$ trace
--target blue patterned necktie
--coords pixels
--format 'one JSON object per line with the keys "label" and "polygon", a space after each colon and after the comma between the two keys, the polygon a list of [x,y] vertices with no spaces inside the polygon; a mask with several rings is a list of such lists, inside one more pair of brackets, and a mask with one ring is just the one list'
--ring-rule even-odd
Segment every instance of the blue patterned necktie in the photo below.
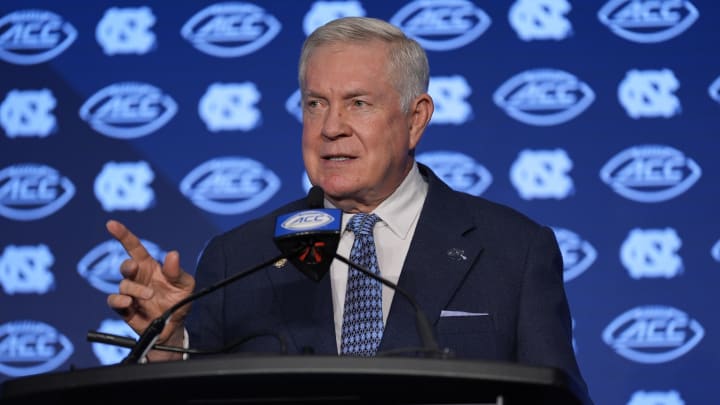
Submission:
{"label": "blue patterned necktie", "polygon": [[[371,356],[375,354],[382,337],[383,329],[382,296],[382,284],[352,267],[349,270],[343,318],[341,349],[341,355],[362,356]],[[347,227],[355,234],[355,239],[351,250],[350,261],[366,268],[375,274],[380,275],[373,235],[373,227],[379,219],[375,214],[366,214],[360,213],[354,215]]]}

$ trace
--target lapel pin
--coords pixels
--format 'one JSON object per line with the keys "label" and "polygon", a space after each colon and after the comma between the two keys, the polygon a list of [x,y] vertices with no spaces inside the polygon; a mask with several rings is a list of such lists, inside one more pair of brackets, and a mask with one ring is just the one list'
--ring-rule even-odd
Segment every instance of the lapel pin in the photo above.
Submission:
{"label": "lapel pin", "polygon": [[284,267],[287,263],[288,260],[286,258],[282,258],[274,263],[273,265],[274,267],[279,269]]}
{"label": "lapel pin", "polygon": [[451,259],[459,261],[462,260],[467,260],[467,258],[464,254],[464,250],[456,248],[452,248],[448,250],[447,254]]}

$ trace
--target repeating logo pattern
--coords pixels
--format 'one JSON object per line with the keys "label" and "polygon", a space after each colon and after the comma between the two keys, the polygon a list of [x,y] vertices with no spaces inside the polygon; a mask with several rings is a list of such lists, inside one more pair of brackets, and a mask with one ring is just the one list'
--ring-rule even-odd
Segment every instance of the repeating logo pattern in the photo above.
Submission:
{"label": "repeating logo pattern", "polygon": [[[16,0],[6,0],[0,7],[0,299],[0,371],[0,379],[60,370],[72,365],[114,364],[126,356],[127,349],[96,343],[89,352],[78,338],[95,324],[101,331],[137,338],[122,320],[107,318],[106,294],[118,291],[119,266],[128,256],[117,242],[87,243],[105,237],[102,222],[116,215],[140,234],[181,242],[185,268],[192,271],[194,255],[208,236],[197,224],[219,231],[232,228],[310,190],[300,154],[302,112],[295,68],[301,40],[320,25],[343,16],[385,17],[427,49],[432,70],[428,89],[435,111],[414,157],[455,190],[503,202],[552,227],[563,259],[563,274],[573,315],[573,344],[590,376],[607,374],[605,364],[630,376],[652,370],[652,385],[630,378],[621,381],[590,381],[596,403],[611,403],[605,392],[625,392],[628,405],[674,405],[695,401],[696,380],[677,377],[674,368],[679,363],[693,375],[704,375],[706,359],[716,357],[712,343],[718,322],[696,301],[712,299],[711,289],[720,276],[720,231],[715,223],[718,126],[720,102],[720,63],[713,47],[712,22],[720,19],[720,6],[708,0],[605,0],[596,4],[569,0],[514,0],[506,3],[469,0],[413,0],[379,3],[356,0],[287,2],[219,1],[196,5],[153,3],[119,6],[103,0],[86,11],[64,4],[31,8]],[[81,333],[48,317],[47,306],[62,313],[79,304],[84,308]],[[164,261],[165,251],[152,241],[142,240],[154,258]],[[461,249],[440,253],[462,261]]]}

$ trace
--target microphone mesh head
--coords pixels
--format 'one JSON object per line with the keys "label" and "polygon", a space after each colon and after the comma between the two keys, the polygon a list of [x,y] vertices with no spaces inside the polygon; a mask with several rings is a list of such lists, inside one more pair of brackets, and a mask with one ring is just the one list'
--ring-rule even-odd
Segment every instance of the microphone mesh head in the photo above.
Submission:
{"label": "microphone mesh head", "polygon": [[324,208],[324,192],[322,188],[318,186],[313,186],[310,190],[307,197],[308,204],[309,208]]}

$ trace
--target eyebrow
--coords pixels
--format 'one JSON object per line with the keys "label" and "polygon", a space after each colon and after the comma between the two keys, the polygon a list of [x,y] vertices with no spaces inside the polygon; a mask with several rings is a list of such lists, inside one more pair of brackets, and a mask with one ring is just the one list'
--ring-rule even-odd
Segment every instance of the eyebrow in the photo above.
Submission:
{"label": "eyebrow", "polygon": [[[367,96],[371,93],[365,90],[359,89],[352,89],[342,96],[343,99],[350,99],[361,96]],[[304,98],[310,97],[321,98],[326,98],[319,93],[312,91],[303,91],[300,95]]]}

